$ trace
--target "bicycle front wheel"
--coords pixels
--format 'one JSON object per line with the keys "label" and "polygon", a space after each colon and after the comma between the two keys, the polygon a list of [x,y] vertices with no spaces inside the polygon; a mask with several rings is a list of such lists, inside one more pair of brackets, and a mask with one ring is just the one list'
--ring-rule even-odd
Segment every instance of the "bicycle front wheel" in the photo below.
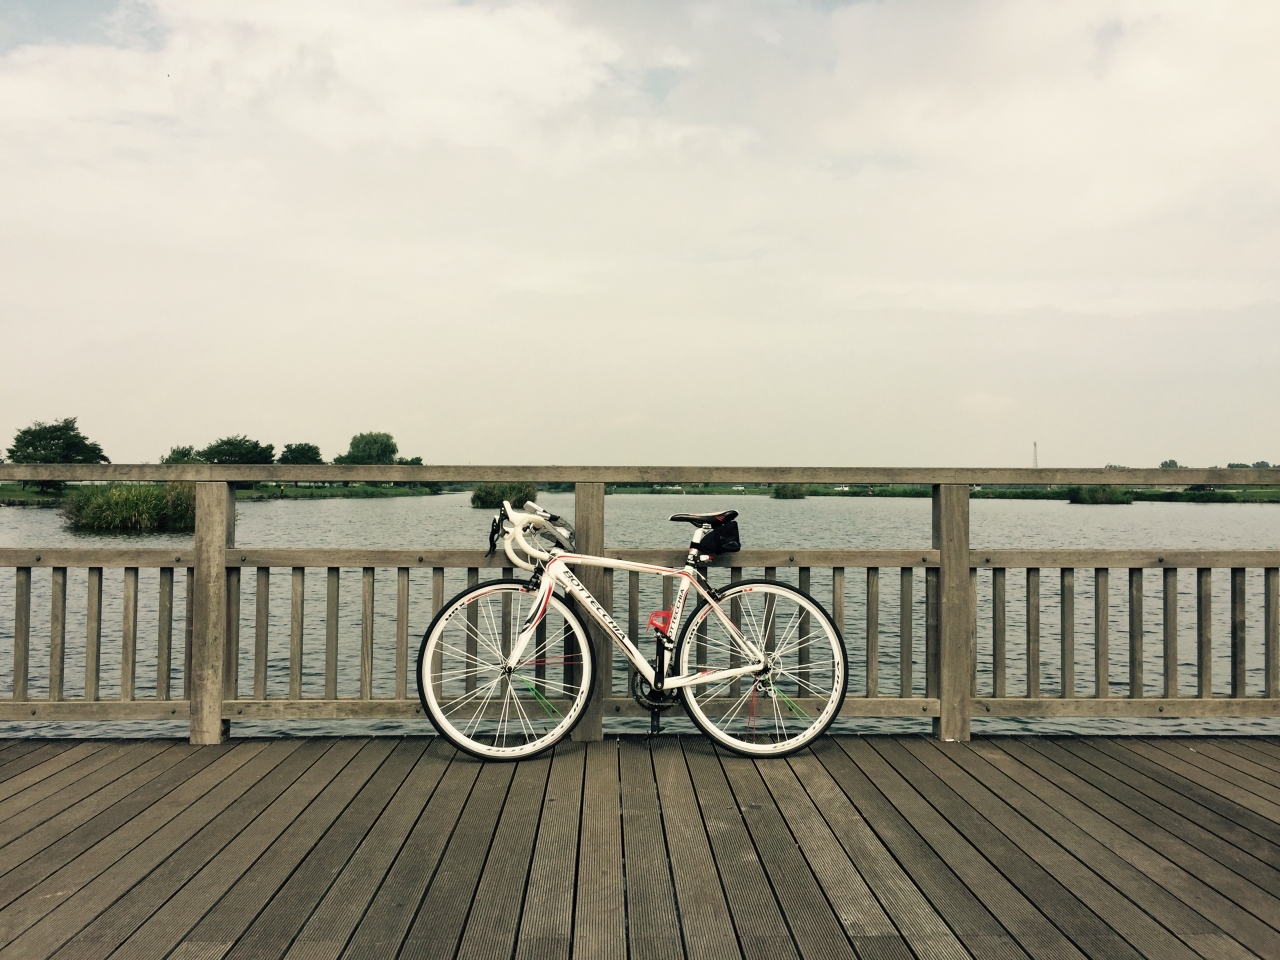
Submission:
{"label": "bicycle front wheel", "polygon": [[[724,681],[683,687],[684,707],[696,725],[713,740],[736,752],[753,756],[781,756],[802,748],[824,733],[841,710],[847,686],[847,657],[839,631],[822,606],[802,591],[775,581],[751,580],[737,582],[716,593],[717,603],[729,620],[765,657],[761,670]],[[682,628],[677,654],[681,674],[731,669],[751,663],[752,658],[710,603],[700,606]]]}
{"label": "bicycle front wheel", "polygon": [[428,716],[439,733],[461,750],[485,760],[513,760],[532,756],[554,745],[568,733],[582,716],[589,698],[593,672],[591,649],[582,623],[561,599],[553,595],[543,619],[513,669],[505,664],[537,594],[520,580],[494,580],[466,589],[443,606],[424,635],[418,662],[419,694]]}

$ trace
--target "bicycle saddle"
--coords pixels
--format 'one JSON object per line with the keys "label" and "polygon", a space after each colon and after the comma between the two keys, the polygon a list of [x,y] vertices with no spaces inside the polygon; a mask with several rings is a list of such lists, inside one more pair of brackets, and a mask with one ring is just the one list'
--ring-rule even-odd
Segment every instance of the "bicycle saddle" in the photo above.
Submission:
{"label": "bicycle saddle", "polygon": [[695,514],[689,513],[676,514],[669,517],[669,521],[686,522],[700,526],[708,523],[715,527],[733,520],[738,516],[738,511],[734,510],[721,511]]}

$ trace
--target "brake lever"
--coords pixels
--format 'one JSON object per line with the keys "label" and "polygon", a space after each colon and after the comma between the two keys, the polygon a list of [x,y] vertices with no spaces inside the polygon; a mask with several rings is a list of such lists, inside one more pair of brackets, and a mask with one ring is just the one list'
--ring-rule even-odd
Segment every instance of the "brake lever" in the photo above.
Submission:
{"label": "brake lever", "polygon": [[485,557],[491,557],[496,554],[497,544],[501,532],[502,510],[493,518],[489,534],[489,550]]}

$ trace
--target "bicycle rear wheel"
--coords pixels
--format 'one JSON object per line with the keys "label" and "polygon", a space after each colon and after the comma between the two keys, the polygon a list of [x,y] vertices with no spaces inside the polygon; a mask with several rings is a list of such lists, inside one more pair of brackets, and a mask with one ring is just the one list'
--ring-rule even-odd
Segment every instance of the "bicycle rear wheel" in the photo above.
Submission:
{"label": "bicycle rear wheel", "polygon": [[561,599],[553,595],[542,621],[514,669],[506,669],[506,660],[537,595],[523,580],[495,580],[466,589],[443,606],[423,637],[417,671],[421,703],[438,732],[461,750],[485,760],[513,760],[533,756],[560,741],[581,718],[590,695],[593,672],[591,649],[582,623]]}
{"label": "bicycle rear wheel", "polygon": [[[716,593],[718,604],[738,630],[765,655],[765,667],[756,673],[714,683],[683,687],[684,707],[695,724],[715,741],[736,752],[753,756],[780,756],[799,750],[824,733],[839,713],[847,687],[847,657],[839,631],[823,607],[806,594],[786,584],[764,580],[741,580]],[[710,604],[702,604],[682,628],[676,657],[681,674],[732,669],[750,663],[750,656]]]}

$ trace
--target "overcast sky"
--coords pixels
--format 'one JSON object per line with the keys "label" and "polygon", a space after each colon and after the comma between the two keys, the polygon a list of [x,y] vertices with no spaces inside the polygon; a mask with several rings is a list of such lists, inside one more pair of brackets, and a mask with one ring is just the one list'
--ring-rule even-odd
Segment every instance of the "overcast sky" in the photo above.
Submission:
{"label": "overcast sky", "polygon": [[1048,467],[1280,460],[1280,90],[1276,65],[1280,4],[1249,2],[508,3],[7,1],[0,9],[0,446],[30,421],[74,416],[115,462],[155,461],[170,447],[242,432],[267,443],[316,442],[330,458],[358,431],[385,430],[426,462],[1030,466],[1033,440]]}

